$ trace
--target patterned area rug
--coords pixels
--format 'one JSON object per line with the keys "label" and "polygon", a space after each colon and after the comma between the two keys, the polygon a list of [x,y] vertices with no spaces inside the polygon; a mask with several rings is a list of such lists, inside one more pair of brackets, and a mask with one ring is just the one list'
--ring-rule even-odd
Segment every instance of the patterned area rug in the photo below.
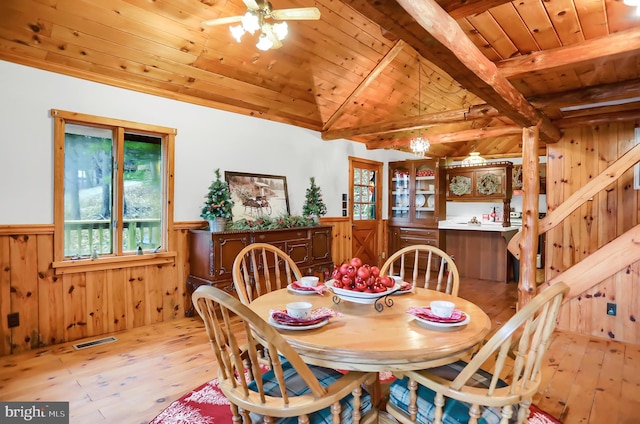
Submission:
{"label": "patterned area rug", "polygon": [[[148,424],[227,424],[231,422],[231,413],[229,403],[219,388],[217,379],[213,379],[181,397],[170,405]],[[532,405],[529,424],[562,424],[561,422],[543,411]],[[382,383],[391,381],[393,377],[389,374],[381,373],[381,379]]]}

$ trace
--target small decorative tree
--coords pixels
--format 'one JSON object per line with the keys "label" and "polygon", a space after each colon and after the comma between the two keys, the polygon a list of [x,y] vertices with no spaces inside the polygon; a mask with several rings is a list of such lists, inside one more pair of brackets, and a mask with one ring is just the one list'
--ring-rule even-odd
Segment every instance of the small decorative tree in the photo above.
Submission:
{"label": "small decorative tree", "polygon": [[[232,210],[234,203],[231,198],[231,194],[227,183],[221,180],[220,170],[217,168],[215,172],[216,178],[209,187],[209,191],[205,198],[206,200],[201,212],[201,217],[209,221],[215,221],[215,218],[222,218],[226,221],[232,219]],[[214,231],[221,231],[225,228],[223,224],[222,229],[216,228],[218,229],[210,228]]]}
{"label": "small decorative tree", "polygon": [[324,215],[327,213],[327,209],[322,199],[321,189],[315,184],[315,177],[310,178],[311,185],[306,191],[306,199],[302,211],[303,216],[309,217],[312,216],[319,217]]}

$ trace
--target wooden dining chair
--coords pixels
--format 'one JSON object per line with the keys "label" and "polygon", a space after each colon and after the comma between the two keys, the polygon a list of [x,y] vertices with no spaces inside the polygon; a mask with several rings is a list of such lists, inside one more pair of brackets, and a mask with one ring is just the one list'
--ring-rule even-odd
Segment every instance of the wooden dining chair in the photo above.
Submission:
{"label": "wooden dining chair", "polygon": [[414,286],[420,286],[421,280],[423,287],[443,292],[457,296],[459,287],[460,279],[459,272],[452,258],[444,251],[436,247],[428,245],[412,245],[399,250],[389,257],[382,266],[380,271],[381,275],[400,275],[404,281],[408,281],[409,276],[405,276],[405,273],[408,268],[412,269],[410,277]]}
{"label": "wooden dining chair", "polygon": [[[377,422],[377,411],[372,404],[370,395],[362,388],[364,384],[372,384],[378,374],[358,372],[341,373],[335,370],[306,364],[292,347],[271,325],[234,297],[212,286],[201,286],[191,296],[196,310],[202,318],[219,366],[218,375],[220,389],[230,402],[234,423],[252,423],[256,422],[275,423],[369,423]],[[263,374],[260,367],[258,344],[265,344],[272,362],[271,369]]]}
{"label": "wooden dining chair", "polygon": [[301,279],[302,273],[291,257],[275,246],[265,243],[252,243],[240,251],[234,261],[232,273],[235,288],[242,303],[247,305],[257,297],[275,290],[285,288],[294,281]]}
{"label": "wooden dining chair", "polygon": [[398,378],[390,387],[390,397],[386,410],[402,423],[476,423],[481,419],[488,424],[527,423],[529,415],[529,406],[540,385],[542,360],[548,348],[560,305],[569,288],[565,283],[560,282],[541,292],[494,333],[468,363],[461,361],[432,369],[393,373]]}

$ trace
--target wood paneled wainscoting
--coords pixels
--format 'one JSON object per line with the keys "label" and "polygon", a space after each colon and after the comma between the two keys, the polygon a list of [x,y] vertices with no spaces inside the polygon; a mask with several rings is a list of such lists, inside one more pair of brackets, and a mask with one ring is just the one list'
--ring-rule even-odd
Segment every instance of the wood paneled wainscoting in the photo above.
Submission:
{"label": "wood paneled wainscoting", "polygon": [[332,236],[332,244],[331,249],[332,253],[332,257],[334,264],[340,264],[351,259],[352,244],[351,246],[352,231],[351,220],[347,217],[331,217],[327,218],[324,217],[320,219],[322,225],[333,225]]}
{"label": "wood paneled wainscoting", "polygon": [[[184,317],[187,243],[188,228],[202,224],[175,226],[169,238],[169,251],[175,253],[174,260],[169,263],[98,270],[56,275],[51,265],[53,260],[53,225],[0,226],[0,355],[4,355],[138,327]],[[14,313],[19,314],[19,325],[9,328],[7,316]]]}

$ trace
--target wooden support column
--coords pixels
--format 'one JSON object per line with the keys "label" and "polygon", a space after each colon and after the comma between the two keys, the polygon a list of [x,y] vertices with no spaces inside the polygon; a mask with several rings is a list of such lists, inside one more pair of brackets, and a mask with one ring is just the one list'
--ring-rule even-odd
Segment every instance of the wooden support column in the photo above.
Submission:
{"label": "wooden support column", "polygon": [[536,280],[536,260],[538,247],[539,191],[539,159],[538,155],[539,139],[538,127],[523,128],[523,151],[522,164],[523,198],[522,237],[519,244],[520,250],[520,274],[518,290],[518,310],[528,303],[537,293]]}

